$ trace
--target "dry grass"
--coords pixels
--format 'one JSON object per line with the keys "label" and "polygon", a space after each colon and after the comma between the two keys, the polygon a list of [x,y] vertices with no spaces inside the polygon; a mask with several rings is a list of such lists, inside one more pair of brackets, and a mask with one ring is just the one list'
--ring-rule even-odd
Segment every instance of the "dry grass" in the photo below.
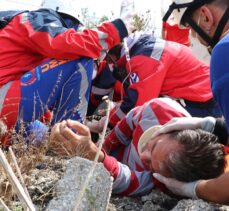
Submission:
{"label": "dry grass", "polygon": [[[35,147],[36,146],[26,144],[24,141],[17,140],[17,143],[12,146],[12,148],[16,156],[18,165],[21,171],[22,176],[25,181],[25,183],[27,183],[27,179],[29,176],[31,172],[31,170],[35,168],[38,163],[42,162],[47,151],[47,149],[45,146]],[[0,173],[1,171],[0,178],[0,193],[1,197],[5,199],[7,204],[9,204],[14,201],[18,201],[18,200],[13,190],[11,185],[8,180],[6,175],[2,167],[0,165]],[[17,176],[16,171],[16,167],[15,167],[10,155],[9,151],[5,151],[5,154],[13,170]]]}
{"label": "dry grass", "polygon": [[[11,132],[12,136],[12,148],[15,154],[20,170],[25,181],[25,185],[28,186],[29,177],[31,176],[31,172],[36,168],[38,164],[43,163],[47,166],[51,166],[55,165],[56,160],[61,160],[59,159],[64,157],[59,155],[55,153],[55,148],[52,148],[54,151],[49,148],[49,134],[47,133],[44,138],[46,142],[38,145],[32,142],[35,138],[31,135],[27,134],[24,122],[20,120],[19,129],[18,133],[14,128]],[[18,199],[11,186],[3,169],[0,164],[0,195],[4,202],[11,208],[13,202],[18,202]],[[80,146],[76,149],[67,149],[62,145],[60,144],[56,146],[60,148],[66,153],[63,153],[65,157],[79,156],[82,157],[87,158],[88,156],[84,149]],[[49,98],[46,102],[42,102],[40,97],[34,98],[34,105],[39,102],[42,106],[44,111],[47,110],[47,104],[57,91],[62,75],[60,72],[58,79],[54,85],[53,91],[50,93]],[[53,187],[48,190],[42,195],[40,197],[41,200],[45,201],[45,197],[48,195],[53,195]],[[9,162],[12,167],[14,172],[16,172],[15,168],[9,154],[6,149],[4,152]],[[6,133],[6,127],[2,126],[0,120],[0,134]],[[66,113],[71,112],[76,112],[79,106],[75,106],[74,111],[68,111],[64,112],[62,119]],[[34,106],[33,111],[33,119],[35,120],[36,111]],[[57,106],[56,117],[62,108]],[[19,113],[19,119],[22,119],[23,113],[21,110]],[[72,92],[70,92],[67,99],[71,97]],[[47,154],[50,155],[50,159],[47,160]],[[56,122],[55,116],[51,121]],[[91,118],[100,118],[94,116]],[[4,105],[9,107],[10,105]]]}

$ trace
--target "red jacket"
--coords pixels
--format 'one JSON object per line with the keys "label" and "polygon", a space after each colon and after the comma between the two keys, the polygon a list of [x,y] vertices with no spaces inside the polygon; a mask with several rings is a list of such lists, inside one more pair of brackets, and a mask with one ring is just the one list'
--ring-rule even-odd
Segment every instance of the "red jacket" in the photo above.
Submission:
{"label": "red jacket", "polygon": [[150,100],[158,97],[162,95],[167,95],[173,98],[179,98],[196,102],[205,102],[213,98],[210,86],[209,70],[209,66],[203,63],[194,56],[189,48],[183,45],[174,42],[166,41],[156,38],[151,35],[141,34],[136,34],[128,37],[127,41],[130,49],[130,66],[126,61],[125,56],[122,56],[120,60],[118,61],[119,67],[126,68],[130,77],[130,85],[126,91],[127,95],[123,99],[121,106],[114,108],[111,112],[111,117],[110,124],[113,126],[130,110],[136,106],[141,105]]}
{"label": "red jacket", "polygon": [[[74,28],[69,28],[64,20],[59,14],[52,10],[44,9],[40,9],[40,10],[28,12],[29,11],[8,11],[0,12],[0,83],[2,100],[0,103],[0,116],[7,118],[8,125],[9,127],[13,126],[17,118],[18,107],[20,102],[20,79],[23,74],[33,69],[40,64],[47,58],[54,58],[60,60],[72,60],[82,57],[97,58],[104,52],[120,42],[127,34],[126,28],[122,21],[118,19],[110,23],[104,23],[96,30],[87,29],[81,32],[77,32]],[[9,87],[9,82],[13,82]],[[52,66],[57,64],[48,64]],[[44,68],[49,68],[45,66]]]}
{"label": "red jacket", "polygon": [[17,80],[21,77],[22,74],[33,69],[35,67],[39,65],[45,58],[66,59],[70,60],[79,58],[83,56],[97,59],[102,51],[109,49],[120,42],[121,39],[127,35],[127,31],[122,21],[120,20],[116,20],[111,23],[105,23],[99,27],[97,31],[88,29],[81,32],[77,32],[72,28],[68,29],[64,24],[59,14],[51,10],[43,10],[19,13],[18,15],[14,16],[16,13],[4,12],[4,14],[0,13],[0,17],[5,16],[8,22],[8,24],[0,30],[0,86],[5,84],[10,81]]}

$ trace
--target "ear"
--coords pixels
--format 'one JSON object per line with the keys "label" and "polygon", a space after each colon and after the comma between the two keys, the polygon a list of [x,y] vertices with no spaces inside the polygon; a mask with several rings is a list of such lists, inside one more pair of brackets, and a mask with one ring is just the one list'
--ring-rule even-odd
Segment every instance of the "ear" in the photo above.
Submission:
{"label": "ear", "polygon": [[200,23],[203,29],[207,31],[209,31],[211,28],[212,30],[212,28],[214,24],[214,17],[211,10],[205,5],[201,7],[200,10]]}

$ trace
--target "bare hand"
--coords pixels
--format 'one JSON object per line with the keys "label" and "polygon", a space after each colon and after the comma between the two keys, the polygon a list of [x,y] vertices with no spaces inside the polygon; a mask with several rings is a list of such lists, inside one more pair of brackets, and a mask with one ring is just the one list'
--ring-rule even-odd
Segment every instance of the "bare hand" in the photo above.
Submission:
{"label": "bare hand", "polygon": [[84,125],[77,121],[69,120],[65,121],[60,122],[62,123],[57,123],[53,128],[51,132],[50,142],[50,146],[53,151],[58,154],[63,155],[68,155],[72,156],[76,155],[87,158],[91,160],[93,160],[97,151],[97,148],[95,144],[91,141],[91,137],[90,132],[88,127]]}

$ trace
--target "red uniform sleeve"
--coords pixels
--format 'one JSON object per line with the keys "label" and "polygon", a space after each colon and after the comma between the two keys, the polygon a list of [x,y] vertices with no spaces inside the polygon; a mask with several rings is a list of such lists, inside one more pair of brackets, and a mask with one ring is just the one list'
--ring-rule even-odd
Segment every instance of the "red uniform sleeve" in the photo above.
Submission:
{"label": "red uniform sleeve", "polygon": [[152,173],[148,171],[139,172],[137,171],[131,171],[129,167],[126,165],[119,162],[113,157],[106,154],[105,153],[105,158],[103,164],[104,166],[109,172],[114,179],[113,188],[113,193],[118,194],[124,196],[137,196],[144,195],[148,193],[152,190],[153,186]]}
{"label": "red uniform sleeve", "polygon": [[143,107],[137,107],[133,109],[120,121],[119,122],[111,132],[110,134],[106,136],[104,144],[104,148],[108,150],[109,151],[116,149],[122,145],[122,146],[126,146],[129,145],[132,139],[133,133],[138,123],[138,116],[141,114]]}
{"label": "red uniform sleeve", "polygon": [[38,12],[34,11],[34,12],[23,13],[15,17],[12,23],[20,37],[23,37],[23,44],[28,50],[32,52],[41,54],[47,57],[59,59],[75,59],[80,57],[85,56],[92,58],[98,58],[100,55],[100,53],[112,47],[117,44],[121,41],[123,37],[127,36],[127,31],[122,21],[118,19],[110,23],[105,23],[103,24],[95,30],[87,29],[81,32],[77,32],[73,29],[68,29],[63,26],[58,18],[53,17],[53,15],[46,12]]}
{"label": "red uniform sleeve", "polygon": [[115,126],[115,124],[123,118],[130,110],[136,106],[142,105],[146,102],[154,98],[159,97],[164,80],[166,75],[167,69],[164,65],[162,61],[158,61],[155,59],[145,56],[140,55],[135,57],[131,58],[130,62],[131,70],[129,69],[129,65],[127,65],[127,71],[130,72],[130,85],[126,92],[126,96],[124,97],[120,107],[115,107],[111,112],[110,122],[111,126]]}

